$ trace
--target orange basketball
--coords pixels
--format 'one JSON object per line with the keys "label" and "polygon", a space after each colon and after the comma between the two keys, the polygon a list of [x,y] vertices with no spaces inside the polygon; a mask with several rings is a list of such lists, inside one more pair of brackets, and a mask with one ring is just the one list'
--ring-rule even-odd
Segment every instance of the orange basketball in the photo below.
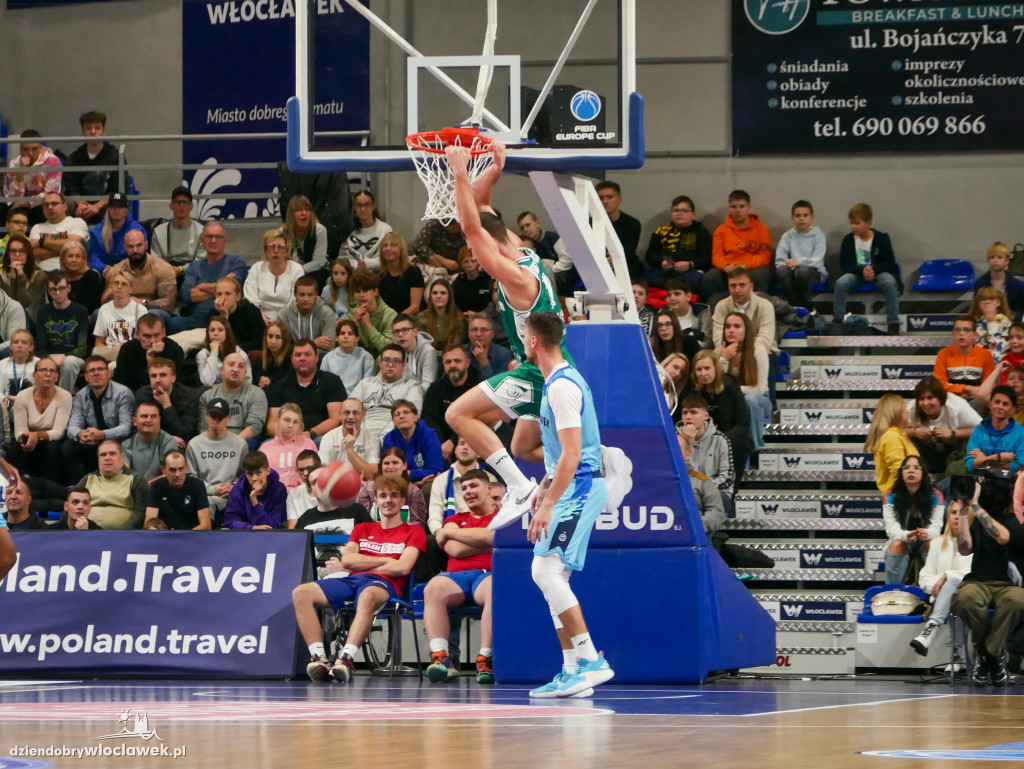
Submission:
{"label": "orange basketball", "polygon": [[322,506],[327,509],[334,509],[347,506],[354,503],[362,485],[362,480],[359,472],[349,462],[333,462],[321,468],[313,485],[314,494]]}

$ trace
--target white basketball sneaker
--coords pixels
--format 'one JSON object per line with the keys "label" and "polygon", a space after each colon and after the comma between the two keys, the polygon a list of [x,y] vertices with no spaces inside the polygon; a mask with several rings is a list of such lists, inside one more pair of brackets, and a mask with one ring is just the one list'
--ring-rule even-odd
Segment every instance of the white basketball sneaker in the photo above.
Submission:
{"label": "white basketball sneaker", "polygon": [[633,468],[632,462],[622,449],[609,446],[602,446],[602,464],[608,492],[608,498],[605,508],[605,512],[613,512],[617,511],[625,497],[632,489],[633,481],[631,476]]}
{"label": "white basketball sneaker", "polygon": [[487,527],[491,530],[497,530],[505,527],[519,520],[529,512],[531,500],[538,489],[538,484],[532,481],[526,486],[520,486],[508,485],[499,510]]}

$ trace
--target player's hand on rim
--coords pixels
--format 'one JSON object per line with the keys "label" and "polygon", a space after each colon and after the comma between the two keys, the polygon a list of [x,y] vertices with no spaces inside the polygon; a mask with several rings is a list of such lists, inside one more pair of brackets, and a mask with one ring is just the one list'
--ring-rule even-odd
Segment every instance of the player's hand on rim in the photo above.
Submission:
{"label": "player's hand on rim", "polygon": [[468,166],[471,158],[471,154],[468,148],[457,145],[449,145],[445,147],[445,152],[452,170],[456,174],[460,173],[464,174],[468,173]]}
{"label": "player's hand on rim", "polygon": [[502,171],[505,164],[506,154],[506,148],[503,142],[495,138],[492,138],[492,160],[493,166],[499,173]]}

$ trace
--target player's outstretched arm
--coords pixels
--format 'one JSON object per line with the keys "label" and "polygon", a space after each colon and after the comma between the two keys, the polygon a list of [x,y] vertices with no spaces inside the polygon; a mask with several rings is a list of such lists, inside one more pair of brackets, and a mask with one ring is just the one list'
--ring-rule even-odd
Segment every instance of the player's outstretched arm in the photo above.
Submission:
{"label": "player's outstretched arm", "polygon": [[492,143],[493,149],[492,156],[493,162],[475,181],[472,185],[473,196],[477,206],[478,211],[487,211],[494,213],[491,201],[493,190],[503,170],[505,162],[505,145],[495,138]]}
{"label": "player's outstretched arm", "polygon": [[481,225],[480,218],[468,176],[468,165],[471,157],[468,149],[457,146],[450,146],[445,149],[453,175],[457,216],[468,244],[484,270],[508,289],[515,292],[524,292],[535,291],[536,279],[525,270],[520,269],[514,262],[502,256],[494,240]]}

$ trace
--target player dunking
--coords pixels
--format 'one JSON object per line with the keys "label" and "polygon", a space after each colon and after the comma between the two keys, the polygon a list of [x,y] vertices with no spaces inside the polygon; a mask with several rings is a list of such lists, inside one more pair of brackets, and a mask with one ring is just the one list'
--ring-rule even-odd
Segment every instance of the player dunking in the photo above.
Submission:
{"label": "player dunking", "polygon": [[[491,529],[501,528],[517,520],[529,510],[530,498],[538,486],[521,472],[493,430],[493,426],[503,420],[518,419],[512,443],[513,454],[523,457],[541,444],[538,422],[543,379],[536,366],[528,362],[522,336],[525,322],[530,313],[542,311],[558,313],[560,308],[557,296],[536,253],[522,246],[517,236],[510,232],[491,206],[491,194],[504,166],[505,147],[494,140],[493,163],[471,186],[468,174],[470,151],[462,146],[448,146],[446,152],[453,175],[457,215],[467,242],[482,267],[498,284],[498,308],[517,366],[512,370],[494,375],[457,399],[447,410],[446,419],[454,431],[468,442],[473,448],[506,483],[507,490],[500,509],[490,525]],[[563,357],[572,360],[563,347]]]}
{"label": "player dunking", "polygon": [[529,459],[544,462],[546,475],[532,501],[528,537],[535,546],[531,573],[549,606],[563,653],[563,667],[550,683],[530,691],[531,698],[589,696],[593,687],[609,680],[615,675],[604,657],[598,654],[590,637],[579,603],[568,584],[572,572],[582,570],[591,532],[608,499],[607,485],[601,474],[601,443],[592,393],[580,373],[566,362],[561,352],[562,326],[560,315],[548,312],[531,313],[524,327],[524,344],[528,361],[539,368],[544,380],[540,410],[542,445]]}

